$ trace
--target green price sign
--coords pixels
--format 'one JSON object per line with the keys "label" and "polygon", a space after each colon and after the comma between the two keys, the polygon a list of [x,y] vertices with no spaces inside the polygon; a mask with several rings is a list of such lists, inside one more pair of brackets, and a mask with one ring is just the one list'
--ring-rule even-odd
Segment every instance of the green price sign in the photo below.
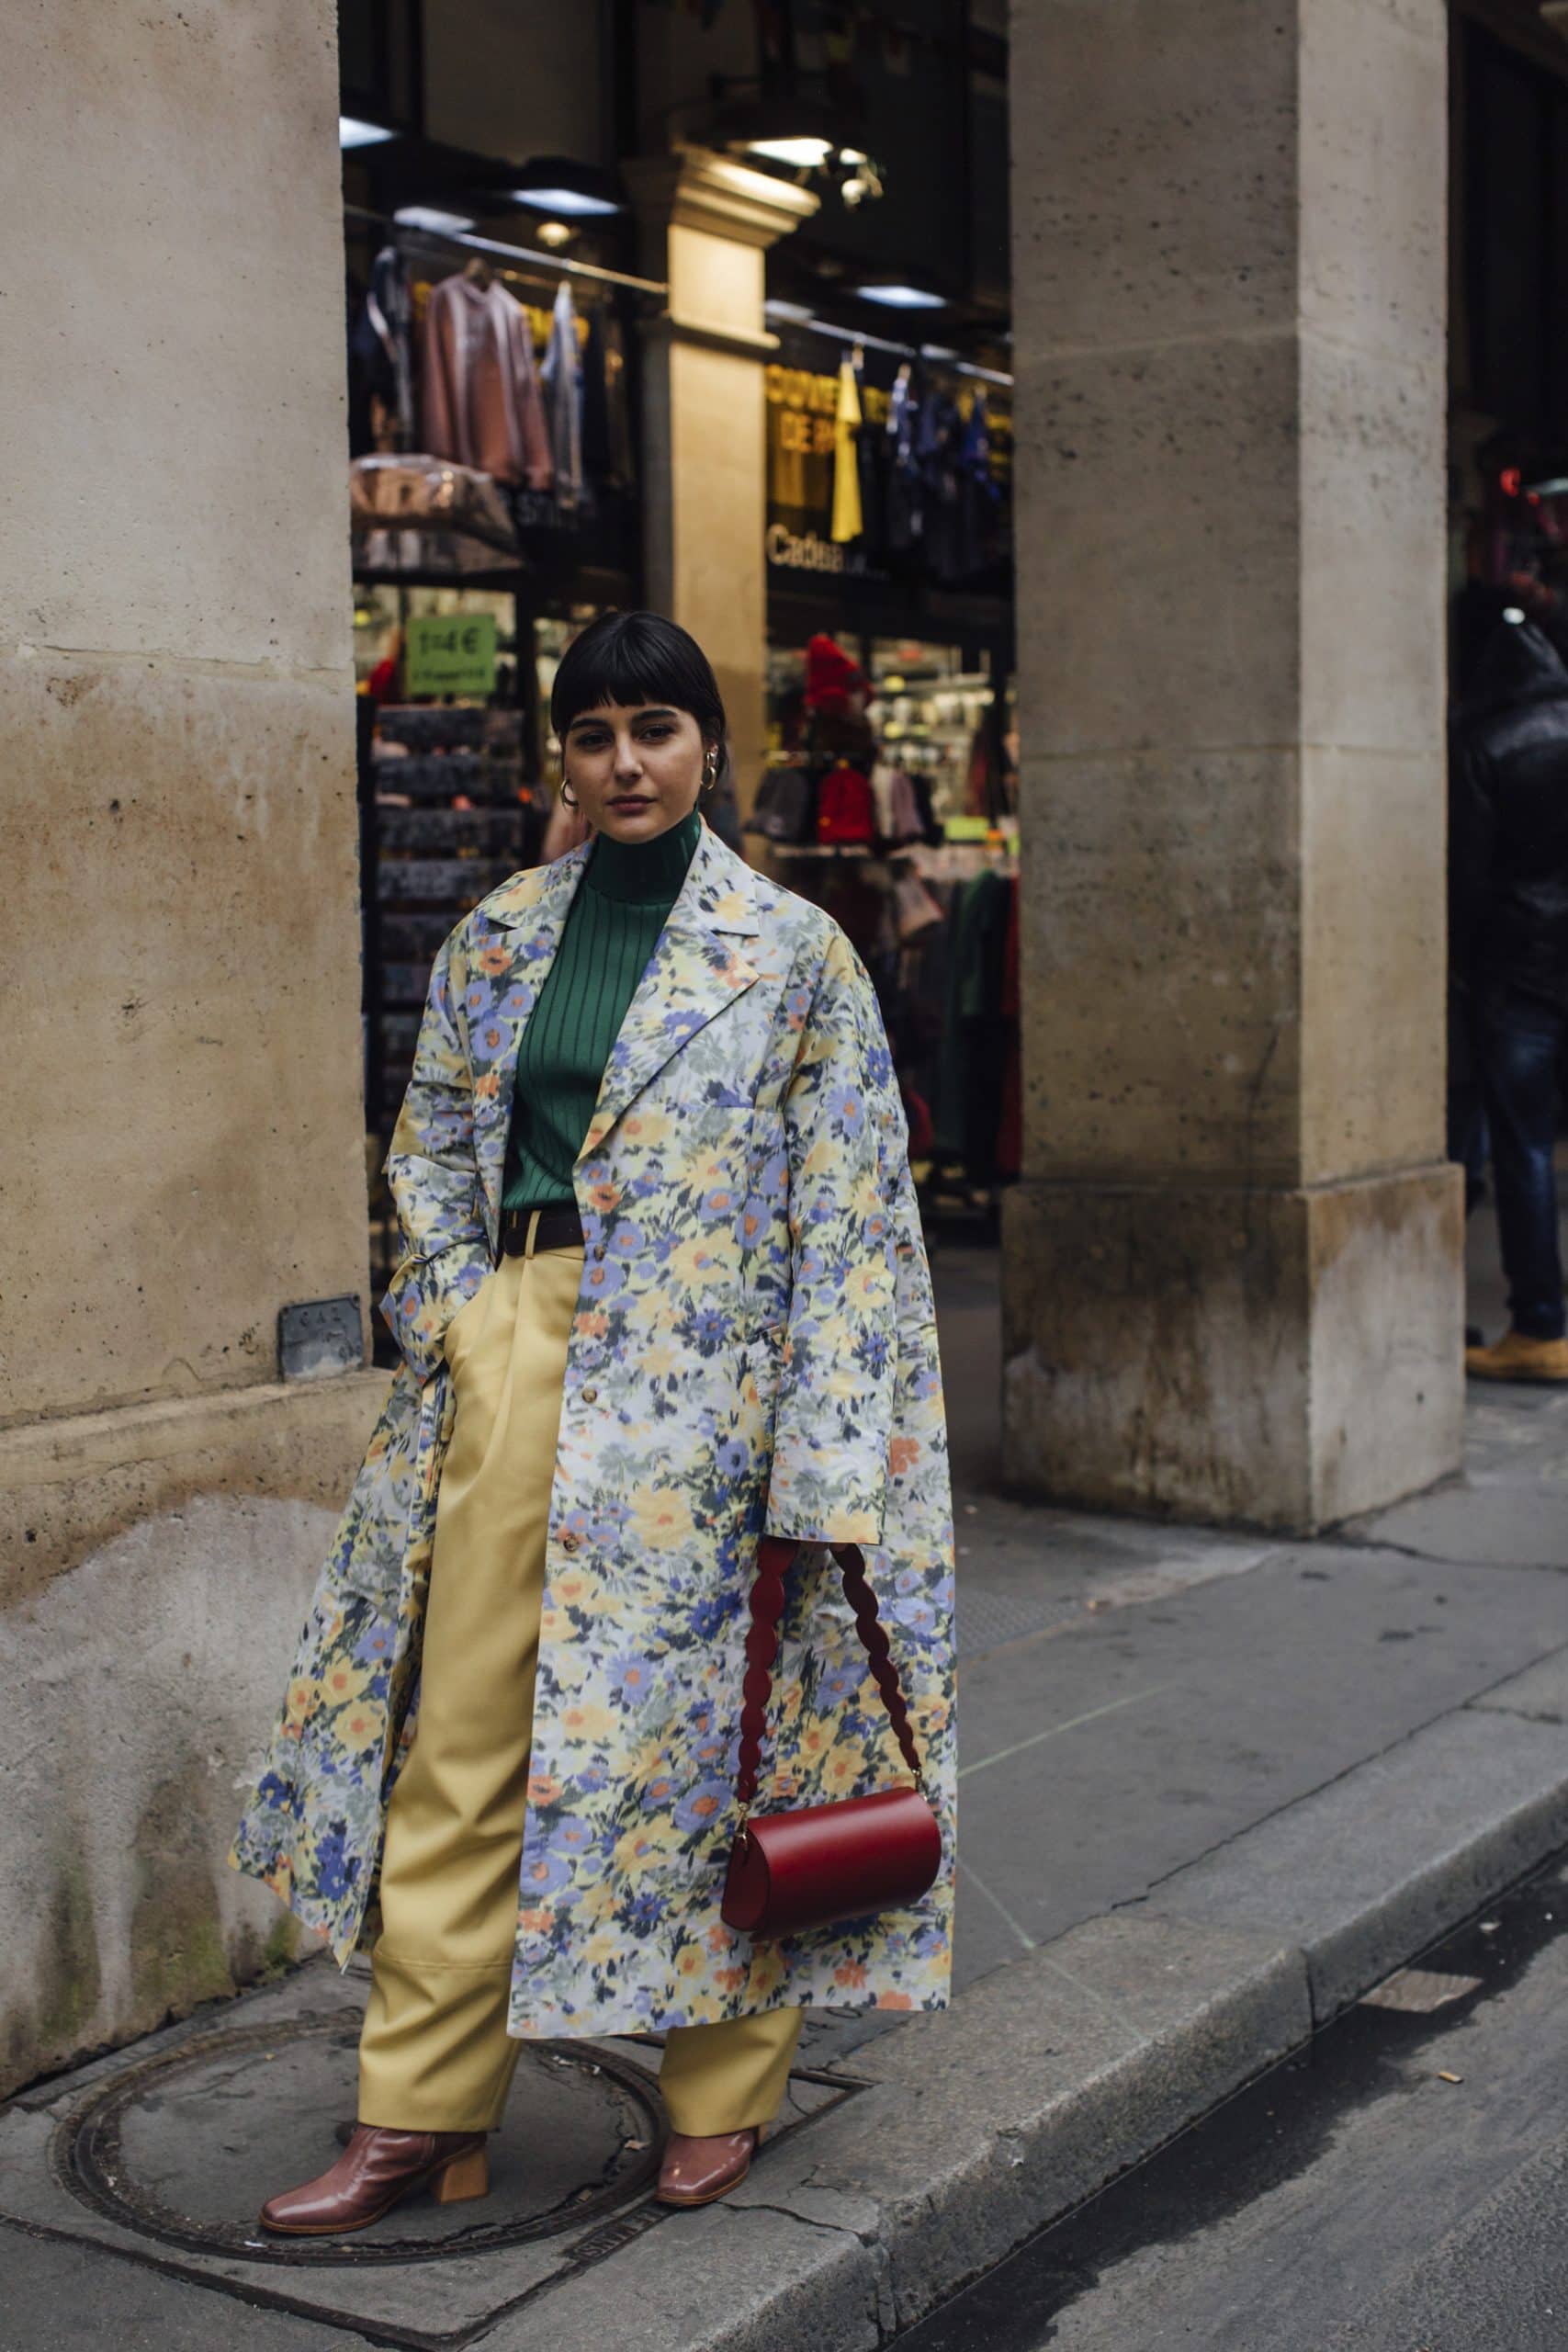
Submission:
{"label": "green price sign", "polygon": [[405,663],[405,692],[411,696],[454,695],[488,698],[494,691],[496,680],[497,631],[494,614],[411,616],[406,626]]}

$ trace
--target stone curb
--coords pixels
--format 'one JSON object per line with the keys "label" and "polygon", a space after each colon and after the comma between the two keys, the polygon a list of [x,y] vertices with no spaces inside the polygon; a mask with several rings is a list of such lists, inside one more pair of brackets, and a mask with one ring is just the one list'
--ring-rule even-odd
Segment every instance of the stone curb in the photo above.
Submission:
{"label": "stone curb", "polygon": [[1319,2026],[1568,1840],[1568,1727],[1511,1714],[1493,1692],[1486,1708],[1461,1708],[1237,1838],[1217,1854],[1189,1866],[1150,1890],[1149,1907],[1184,1919],[1218,1921],[1271,1935],[1301,1950],[1307,1966],[1314,2026]]}
{"label": "stone curb", "polygon": [[916,2017],[859,2049],[837,2070],[863,2088],[761,2159],[747,2184],[714,2208],[675,2219],[486,2334],[485,2352],[601,2352],[607,2342],[631,2342],[659,2352],[872,2352],[1309,2038],[1314,2028],[1568,1842],[1568,1726],[1550,1711],[1568,1695],[1567,1648],[1159,1883],[1145,1901],[1081,1926],[977,1983],[942,2015]]}

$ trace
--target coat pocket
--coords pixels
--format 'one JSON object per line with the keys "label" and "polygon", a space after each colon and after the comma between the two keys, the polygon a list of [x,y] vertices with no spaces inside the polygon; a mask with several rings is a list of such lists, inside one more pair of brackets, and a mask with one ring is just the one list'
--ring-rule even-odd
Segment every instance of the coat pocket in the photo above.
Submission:
{"label": "coat pocket", "polygon": [[474,1293],[457,1307],[445,1327],[441,1342],[442,1353],[454,1379],[459,1378],[462,1359],[484,1323],[496,1270],[492,1268]]}

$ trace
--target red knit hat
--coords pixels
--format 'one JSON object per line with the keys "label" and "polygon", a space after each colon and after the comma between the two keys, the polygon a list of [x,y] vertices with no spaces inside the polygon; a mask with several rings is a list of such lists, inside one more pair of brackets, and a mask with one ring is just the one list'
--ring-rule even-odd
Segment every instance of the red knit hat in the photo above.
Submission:
{"label": "red knit hat", "polygon": [[811,638],[807,650],[806,704],[809,711],[848,711],[852,696],[863,694],[867,684],[863,672],[829,636],[821,633]]}

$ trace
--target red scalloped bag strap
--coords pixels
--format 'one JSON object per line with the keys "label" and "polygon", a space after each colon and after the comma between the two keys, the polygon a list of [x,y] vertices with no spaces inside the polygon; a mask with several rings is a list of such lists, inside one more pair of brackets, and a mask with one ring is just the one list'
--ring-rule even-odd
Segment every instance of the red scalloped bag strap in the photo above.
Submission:
{"label": "red scalloped bag strap", "polygon": [[[789,1540],[764,1536],[761,1541],[751,1596],[751,1621],[747,1638],[737,1790],[742,1806],[749,1806],[756,1794],[766,1713],[772,1690],[772,1670],[779,1645],[778,1630],[785,1603],[785,1574],[800,1546]],[[844,1592],[854,1612],[856,1626],[902,1752],[919,1785],[922,1785],[922,1767],[886,1629],[880,1622],[876,1600],[866,1575],[862,1550],[855,1544],[829,1546],[841,1572]]]}

